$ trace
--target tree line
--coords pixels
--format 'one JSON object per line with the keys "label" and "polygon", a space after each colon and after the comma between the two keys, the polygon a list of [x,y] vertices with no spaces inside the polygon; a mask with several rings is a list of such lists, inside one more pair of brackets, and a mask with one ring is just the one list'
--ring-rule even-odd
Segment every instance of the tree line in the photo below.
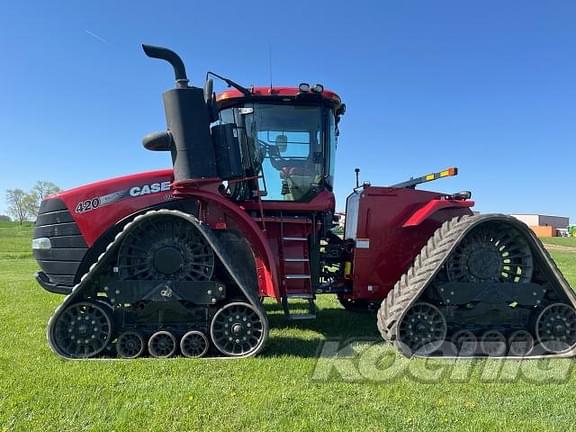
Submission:
{"label": "tree line", "polygon": [[6,199],[8,206],[8,213],[16,221],[22,224],[26,221],[34,220],[38,213],[41,202],[49,195],[62,191],[56,184],[46,181],[38,181],[31,190],[27,192],[21,189],[10,189],[6,191]]}

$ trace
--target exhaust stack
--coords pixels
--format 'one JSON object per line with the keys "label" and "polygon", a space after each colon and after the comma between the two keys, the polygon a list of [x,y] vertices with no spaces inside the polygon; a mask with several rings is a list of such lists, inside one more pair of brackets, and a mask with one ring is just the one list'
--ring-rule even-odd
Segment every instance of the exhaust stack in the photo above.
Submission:
{"label": "exhaust stack", "polygon": [[205,101],[203,89],[187,85],[188,81],[184,64],[181,58],[174,52],[166,48],[147,45],[142,45],[145,54],[149,57],[163,60],[167,62],[173,67],[176,83],[176,87],[163,93],[163,99],[167,128],[167,132],[158,134],[151,134],[144,138],[143,143],[148,150],[171,150],[175,181],[217,177],[215,156],[210,133],[210,120],[209,109]]}

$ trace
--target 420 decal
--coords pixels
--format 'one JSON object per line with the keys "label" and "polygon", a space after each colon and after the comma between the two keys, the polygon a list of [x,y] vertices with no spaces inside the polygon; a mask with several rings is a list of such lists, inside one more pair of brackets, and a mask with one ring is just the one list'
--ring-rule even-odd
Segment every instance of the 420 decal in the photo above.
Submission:
{"label": "420 decal", "polygon": [[[102,196],[88,199],[78,202],[75,208],[75,213],[83,213],[91,211],[117,201],[127,198],[135,198],[157,193],[170,191],[170,181],[165,181],[163,182],[159,182],[141,185],[142,186],[134,186],[129,189],[115,192]],[[172,199],[171,194],[165,199]]]}
{"label": "420 decal", "polygon": [[77,213],[82,213],[90,211],[95,209],[99,207],[100,205],[100,198],[92,198],[94,199],[90,199],[79,202],[76,206],[75,211]]}

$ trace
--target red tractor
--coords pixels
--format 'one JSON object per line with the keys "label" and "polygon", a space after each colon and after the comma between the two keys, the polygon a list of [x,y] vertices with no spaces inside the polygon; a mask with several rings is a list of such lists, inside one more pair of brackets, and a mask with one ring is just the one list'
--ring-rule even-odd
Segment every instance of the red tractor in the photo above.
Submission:
{"label": "red tractor", "polygon": [[[351,311],[377,311],[378,328],[385,340],[395,343],[407,356],[548,356],[571,355],[576,345],[575,295],[537,239],[525,225],[505,215],[473,215],[469,192],[450,194],[416,190],[417,184],[456,174],[454,169],[387,187],[358,185],[347,199],[344,236],[335,235],[334,161],[340,121],[346,109],[339,96],[320,85],[301,84],[297,87],[245,87],[211,72],[207,75],[222,80],[231,88],[215,96],[211,77],[202,89],[189,85],[182,59],[168,49],[143,45],[146,55],[169,62],[175,71],[176,87],[163,93],[168,130],[146,136],[143,145],[150,151],[170,151],[174,168],[115,178],[52,195],[42,203],[34,232],[33,252],[42,270],[35,277],[43,288],[67,296],[48,323],[48,342],[55,353],[66,358],[112,357],[133,358],[146,354],[161,358],[180,353],[186,357],[221,356],[243,357],[259,354],[268,336],[268,321],[261,299],[269,296],[281,304],[288,319],[310,319],[316,317],[315,296],[322,293],[336,294],[344,307]],[[306,313],[294,313],[294,300],[305,301]]]}

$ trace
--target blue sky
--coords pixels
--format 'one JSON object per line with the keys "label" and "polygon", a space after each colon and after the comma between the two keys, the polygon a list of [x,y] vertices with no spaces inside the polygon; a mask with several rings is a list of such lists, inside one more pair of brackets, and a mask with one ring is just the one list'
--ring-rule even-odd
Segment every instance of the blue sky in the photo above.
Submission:
{"label": "blue sky", "polygon": [[271,46],[274,84],[321,83],[339,93],[347,104],[337,158],[336,187],[339,209],[353,184],[355,167],[362,168],[361,178],[383,186],[450,166],[459,166],[461,176],[429,185],[442,191],[472,190],[478,209],[484,212],[538,212],[571,216],[576,221],[576,185],[572,179],[576,158],[576,1],[497,0],[470,1],[454,0],[321,2],[296,0],[288,2],[257,1],[183,2],[127,2],[109,1],[75,2],[4,2],[0,16],[0,212],[5,210],[4,190],[13,187],[30,188],[36,180],[50,180],[65,188],[113,176],[171,166],[168,154],[147,152],[141,146],[142,135],[165,127],[160,93],[173,84],[168,67],[145,57],[138,45],[143,42],[171,47],[184,57],[192,82],[200,86],[206,70],[213,70],[246,85],[269,83],[268,53]]}

